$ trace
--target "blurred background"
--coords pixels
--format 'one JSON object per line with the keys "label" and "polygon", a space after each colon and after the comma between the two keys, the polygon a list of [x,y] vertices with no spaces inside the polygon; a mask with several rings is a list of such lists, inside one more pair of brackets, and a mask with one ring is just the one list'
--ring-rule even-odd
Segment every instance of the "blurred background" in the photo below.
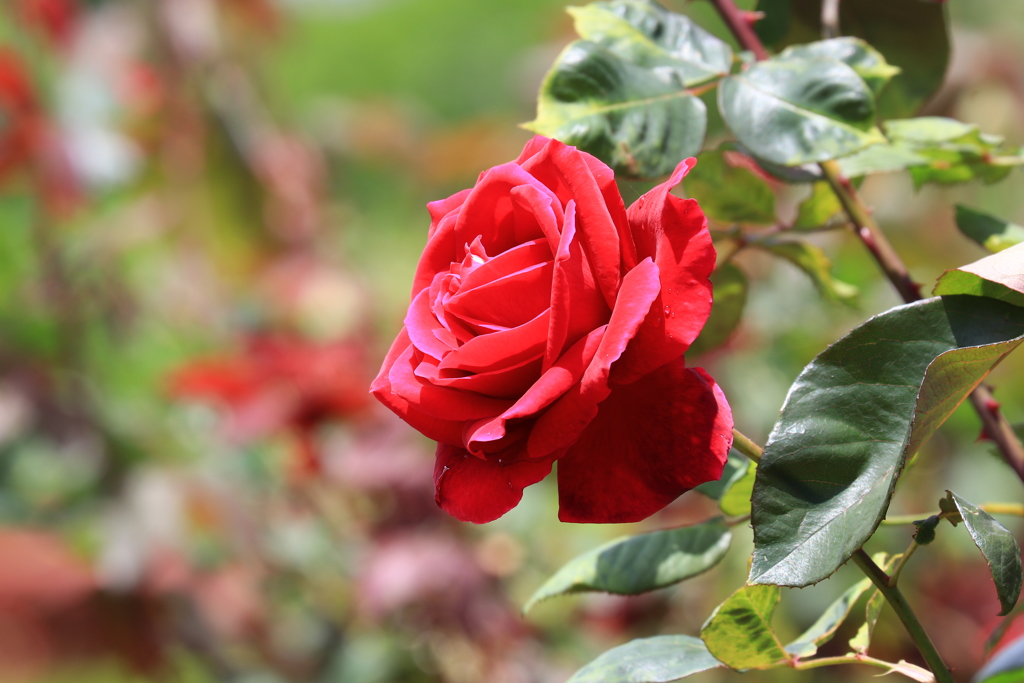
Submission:
{"label": "blurred background", "polygon": [[[530,135],[516,125],[532,118],[540,78],[573,32],[561,0],[4,0],[0,7],[0,681],[134,682],[559,683],[600,653],[631,638],[662,633],[696,634],[713,608],[742,583],[750,550],[750,530],[739,526],[735,546],[718,569],[681,585],[637,598],[590,595],[556,598],[521,615],[527,597],[565,561],[618,535],[696,522],[716,514],[715,503],[692,492],[643,524],[602,527],[558,523],[553,481],[531,487],[518,509],[481,528],[449,519],[432,501],[432,444],[369,400],[368,385],[401,323],[429,220],[423,204],[472,185],[479,171],[514,158]],[[814,236],[834,260],[836,276],[862,289],[859,310],[824,301],[796,269],[744,252],[737,258],[755,279],[743,322],[726,347],[689,361],[709,368],[728,393],[740,429],[763,441],[796,374],[822,348],[865,318],[899,303],[854,239],[842,232]],[[950,0],[955,48],[947,85],[926,111],[976,123],[1018,145],[1024,137],[1024,4],[993,0]],[[1024,223],[1024,181],[1018,171],[1002,184],[915,189],[908,175],[869,179],[863,193],[920,283],[985,254],[953,226],[954,201]],[[985,565],[963,529],[947,528],[908,565],[904,583],[942,653],[963,681],[979,666],[999,605]],[[1021,500],[1021,484],[979,438],[977,417],[962,408],[909,469],[894,503],[895,513],[930,513],[946,487],[977,503]],[[778,630],[795,636],[858,577],[846,568],[814,588],[784,592]],[[1024,422],[1023,359],[1011,358],[991,376],[1010,421]],[[919,661],[893,614],[884,610],[871,652],[875,657]],[[867,680],[868,668],[746,674],[752,681]],[[890,527],[868,549],[901,552],[911,540],[908,527]],[[723,36],[708,3],[668,2]],[[822,653],[839,655],[859,624],[854,619]],[[710,671],[694,681],[732,681],[740,674]],[[648,187],[623,183],[627,203]]]}

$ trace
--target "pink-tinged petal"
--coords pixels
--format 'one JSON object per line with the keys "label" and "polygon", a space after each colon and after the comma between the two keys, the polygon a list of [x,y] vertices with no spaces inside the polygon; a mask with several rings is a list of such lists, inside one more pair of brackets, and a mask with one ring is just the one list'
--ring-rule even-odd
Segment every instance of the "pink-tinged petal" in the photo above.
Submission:
{"label": "pink-tinged petal", "polygon": [[570,200],[565,209],[561,238],[557,248],[550,294],[550,317],[548,335],[545,351],[544,369],[550,368],[567,346],[576,343],[581,336],[602,325],[609,319],[610,311],[595,283],[579,242],[576,238],[575,213],[575,202]]}
{"label": "pink-tinged petal", "polygon": [[699,333],[707,319],[712,306],[712,286],[709,279],[715,265],[715,252],[707,226],[706,218],[695,200],[679,198],[668,193],[696,163],[693,158],[681,163],[669,179],[640,198],[629,208],[628,215],[640,258],[652,257],[661,272],[661,294],[651,309],[651,313],[616,369],[615,381],[629,382],[682,355]]}
{"label": "pink-tinged petal", "polygon": [[414,428],[429,438],[440,442],[458,444],[462,442],[463,422],[441,419],[426,415],[420,411],[407,400],[393,392],[390,380],[391,371],[396,362],[411,348],[411,343],[404,328],[394,342],[384,361],[380,372],[371,385],[371,393],[382,403]]}
{"label": "pink-tinged petal", "polygon": [[459,520],[478,524],[493,521],[515,507],[521,499],[524,488],[541,480],[550,472],[553,458],[511,461],[506,464],[499,464],[496,459],[485,459],[473,455],[464,449],[438,444],[434,473],[435,491],[435,500],[442,509]]}
{"label": "pink-tinged petal", "polygon": [[622,262],[620,251],[619,228],[616,224],[599,185],[583,153],[552,139],[534,156],[524,163],[523,168],[555,192],[565,205],[570,200],[576,201],[577,223],[577,234],[594,274],[595,279],[607,305],[613,308],[621,280]]}
{"label": "pink-tinged petal", "polygon": [[517,232],[525,233],[531,225],[537,226],[545,237],[552,252],[557,248],[559,241],[559,227],[561,222],[562,206],[558,198],[550,192],[543,192],[533,185],[521,185],[512,189],[511,194],[514,209]]}
{"label": "pink-tinged petal", "polygon": [[443,370],[454,369],[470,372],[488,372],[511,366],[530,358],[539,356],[544,352],[549,313],[546,311],[530,321],[518,327],[482,335],[468,341],[457,350],[449,353],[438,366]]}
{"label": "pink-tinged petal", "polygon": [[609,377],[612,366],[619,358],[641,325],[658,294],[659,282],[657,266],[648,258],[627,274],[623,281],[618,300],[596,353],[583,375],[580,382],[553,404],[538,420],[529,438],[528,449],[532,458],[566,447],[573,443],[598,412],[598,404],[610,394]]}
{"label": "pink-tinged petal", "polygon": [[460,318],[486,322],[509,328],[520,326],[540,315],[549,307],[553,266],[551,261],[531,265],[524,269],[468,290],[464,288],[447,302],[446,307],[449,312]]}
{"label": "pink-tinged petal", "polygon": [[558,477],[560,506],[559,519],[566,522],[597,523],[619,523],[640,521],[666,506],[687,490],[720,477],[732,442],[732,415],[723,394],[710,377],[700,369],[687,369],[679,359],[628,385],[615,385],[610,396],[600,405],[598,415],[559,460]]}
{"label": "pink-tinged petal", "polygon": [[547,144],[551,142],[551,139],[541,135],[535,135],[525,146],[519,157],[515,161],[516,164],[522,165],[528,160],[543,150]]}
{"label": "pink-tinged petal", "polygon": [[413,300],[408,310],[404,323],[406,332],[413,346],[422,352],[439,360],[452,351],[451,347],[440,339],[434,332],[439,328],[444,329],[438,321],[431,309],[431,288],[425,288],[419,292]]}
{"label": "pink-tinged petal", "polygon": [[416,375],[416,369],[424,360],[423,356],[415,351],[415,347],[409,346],[395,361],[388,376],[392,393],[405,400],[424,414],[450,421],[478,420],[499,414],[511,406],[513,402],[509,400],[491,398],[436,385]]}
{"label": "pink-tinged petal", "polygon": [[531,185],[541,192],[555,196],[521,167],[514,163],[506,163],[484,172],[460,209],[455,228],[457,242],[469,244],[479,236],[488,254],[497,254],[523,242],[544,237],[542,230],[535,224],[517,225],[511,193],[514,187],[525,185]]}
{"label": "pink-tinged petal", "polygon": [[492,372],[479,373],[458,377],[445,377],[438,374],[436,366],[433,370],[433,375],[430,379],[436,385],[475,393],[495,398],[516,400],[533,385],[540,372],[542,358],[536,357],[513,366]]}
{"label": "pink-tinged petal", "polygon": [[552,260],[552,253],[544,239],[538,239],[525,242],[499,254],[478,266],[469,273],[463,275],[460,291],[474,288],[522,270],[536,264]]}
{"label": "pink-tinged petal", "polygon": [[[412,296],[414,297],[423,289],[429,287],[439,273],[448,272],[452,263],[460,261],[463,255],[462,250],[465,245],[457,242],[455,228],[458,221],[459,210],[457,208],[442,217],[436,224],[432,224],[430,234],[417,266],[413,281]],[[468,196],[468,190],[452,197]],[[428,204],[429,208],[436,203]]]}

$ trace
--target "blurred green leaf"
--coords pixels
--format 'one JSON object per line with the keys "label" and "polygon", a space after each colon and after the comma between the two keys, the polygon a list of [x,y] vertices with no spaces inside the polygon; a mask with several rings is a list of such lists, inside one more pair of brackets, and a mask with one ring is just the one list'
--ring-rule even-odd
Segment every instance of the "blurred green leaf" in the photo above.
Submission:
{"label": "blurred green leaf", "polygon": [[[849,642],[849,646],[857,653],[866,653],[870,645],[871,638],[882,609],[885,604],[885,598],[879,590],[875,589],[868,598],[865,607],[865,622],[861,625],[856,634]],[[901,558],[902,554],[890,556],[883,552],[875,554],[872,558],[878,566],[887,572]]]}
{"label": "blurred green leaf", "polygon": [[689,18],[671,12],[650,0],[612,0],[569,9],[582,40],[572,43],[558,58],[540,88],[537,118],[525,127],[581,148],[606,162],[619,174],[630,177],[657,177],[669,174],[682,159],[700,152],[708,122],[705,104],[686,90],[728,74],[733,59],[730,46],[698,27]]}
{"label": "blurred green leaf", "polygon": [[1016,306],[1024,306],[1024,244],[1019,244],[954,270],[946,271],[939,279],[933,291],[936,295],[963,294],[988,297],[1001,300]]}
{"label": "blurred green leaf", "polygon": [[854,286],[834,278],[831,271],[832,265],[831,261],[820,247],[804,242],[776,240],[772,238],[750,242],[751,244],[791,263],[808,275],[819,292],[829,300],[855,308],[859,306],[859,290]]}
{"label": "blurred green leaf", "polygon": [[972,683],[1020,683],[1024,678],[1024,635],[1012,641],[993,656],[988,661],[975,675],[972,679]]}
{"label": "blurred green leaf", "polygon": [[804,59],[823,58],[834,58],[847,64],[863,79],[872,92],[876,96],[892,77],[900,72],[899,68],[888,64],[881,54],[862,39],[851,37],[842,37],[789,47],[780,54],[780,58],[799,58]]}
{"label": "blurred green leaf", "polygon": [[953,492],[949,491],[972,538],[988,563],[1002,609],[999,616],[1007,615],[1018,602],[1024,578],[1020,548],[1012,534],[988,513]]}
{"label": "blurred green leaf", "polygon": [[766,669],[785,664],[790,659],[771,626],[772,615],[780,599],[781,592],[778,586],[745,586],[734,593],[714,611],[702,628],[701,637],[711,654],[721,662],[733,669]]}
{"label": "blurred green leaf", "polygon": [[810,657],[816,654],[818,647],[831,640],[835,633],[849,615],[855,603],[872,585],[870,579],[863,579],[848,589],[828,607],[818,620],[784,649],[792,655],[803,658]]}
{"label": "blurred green leaf", "polygon": [[698,486],[694,490],[714,500],[719,500],[726,491],[737,481],[743,478],[750,466],[750,460],[733,449],[729,455],[721,477],[717,481],[707,482]]}
{"label": "blurred green leaf", "polygon": [[843,212],[843,208],[836,195],[827,182],[818,182],[813,184],[811,196],[800,204],[797,216],[791,227],[797,230],[807,230],[822,227]]}
{"label": "blurred green leaf", "polygon": [[[913,116],[941,86],[949,60],[950,42],[945,8],[942,4],[896,0],[843,0],[839,6],[839,24],[842,35],[860,37],[884,56],[888,64],[900,67],[900,72],[880,94],[877,105],[878,116],[883,119]],[[785,46],[816,41],[821,37],[821,0],[759,0],[756,9],[766,14],[765,18],[755,24],[755,29],[767,45],[777,49]]]}
{"label": "blurred green leaf", "polygon": [[1024,227],[975,210],[963,205],[957,204],[955,218],[957,226],[963,234],[988,250],[995,253],[1024,242]]}
{"label": "blurred green leaf", "polygon": [[727,341],[742,319],[742,314],[745,307],[749,289],[749,280],[740,268],[730,263],[726,263],[716,268],[711,277],[713,288],[713,305],[711,313],[700,334],[687,351],[689,358],[718,348]]}
{"label": "blurred green leaf", "polygon": [[802,59],[776,59],[756,63],[744,72],[724,79],[719,87],[719,106],[726,123],[742,144],[756,156],[771,162],[789,166],[838,158],[886,140],[874,125],[874,105],[872,93],[853,69],[839,60],[828,58]]}
{"label": "blurred green leaf", "polygon": [[634,640],[606,652],[574,674],[566,683],[667,683],[685,678],[693,674],[723,666],[709,653],[703,641],[693,637],[682,635],[668,635]]}
{"label": "blurred green leaf", "polygon": [[703,102],[686,91],[661,79],[655,72],[629,63],[597,45],[586,41],[575,41],[563,51],[542,84],[538,102],[537,118],[523,126],[532,131],[558,139],[592,154],[608,164],[620,175],[630,177],[657,177],[670,173],[681,160],[698,152],[703,143],[706,125],[706,112]]}
{"label": "blurred green leaf", "polygon": [[792,385],[781,414],[765,448],[753,494],[754,553],[749,582],[803,587],[828,577],[869,538],[884,515],[907,454],[914,453],[993,367],[1024,341],[1024,309],[983,297],[946,296],[897,307],[868,320],[824,351],[808,365]]}
{"label": "blurred green leaf", "polygon": [[765,181],[749,169],[731,165],[724,151],[714,150],[701,153],[698,157],[698,163],[685,178],[684,187],[686,194],[700,203],[701,208],[708,217],[723,222],[734,223],[770,224],[775,222],[775,195]]}
{"label": "blurred green leaf", "polygon": [[719,507],[726,516],[737,517],[750,514],[751,510],[751,505],[750,501],[756,475],[756,464],[752,463],[743,477],[736,481],[724,494],[720,499]]}
{"label": "blurred green leaf", "polygon": [[719,562],[727,550],[731,541],[731,533],[720,517],[698,525],[665,530],[616,540],[577,557],[561,568],[533,594],[524,607],[524,613],[539,602],[552,597],[581,592],[597,591],[626,595],[635,595],[667,586],[704,572]]}

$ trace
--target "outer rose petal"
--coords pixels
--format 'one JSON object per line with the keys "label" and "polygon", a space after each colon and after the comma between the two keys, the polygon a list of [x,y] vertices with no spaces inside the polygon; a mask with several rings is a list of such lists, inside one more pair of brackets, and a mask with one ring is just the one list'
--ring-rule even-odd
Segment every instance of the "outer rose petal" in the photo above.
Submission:
{"label": "outer rose petal", "polygon": [[508,464],[499,464],[495,461],[474,456],[464,449],[438,443],[434,472],[435,500],[439,506],[453,516],[463,521],[478,523],[486,523],[498,518],[516,506],[522,498],[523,488],[541,480],[550,472],[554,456],[536,460],[522,460]]}
{"label": "outer rose petal", "polygon": [[566,522],[615,523],[639,521],[658,511],[688,489],[720,477],[732,442],[732,414],[724,396],[710,376],[700,369],[686,369],[681,358],[628,385],[614,385],[611,395],[600,404],[597,416],[560,460],[558,470],[560,508],[559,519]]}
{"label": "outer rose petal", "polygon": [[683,178],[696,162],[691,158],[681,162],[669,179],[637,200],[628,210],[629,221],[636,243],[639,258],[652,257],[658,266],[661,276],[661,293],[616,370],[615,380],[623,383],[631,381],[682,355],[699,333],[710,314],[712,302],[712,288],[709,277],[715,267],[715,252],[706,224],[706,218],[696,201],[678,198],[668,193]]}

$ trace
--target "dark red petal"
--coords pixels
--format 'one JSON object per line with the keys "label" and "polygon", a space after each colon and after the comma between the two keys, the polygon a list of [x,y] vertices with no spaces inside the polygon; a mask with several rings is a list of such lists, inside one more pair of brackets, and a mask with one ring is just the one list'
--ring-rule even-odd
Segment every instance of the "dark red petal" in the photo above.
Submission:
{"label": "dark red petal", "polygon": [[384,361],[380,372],[371,385],[371,392],[378,400],[417,430],[429,438],[441,442],[457,444],[462,442],[463,422],[435,418],[423,413],[406,399],[393,392],[389,377],[394,365],[411,347],[411,342],[404,328],[395,340]]}
{"label": "dark red petal", "polygon": [[609,377],[612,365],[619,358],[642,323],[658,293],[658,268],[650,259],[646,259],[624,277],[618,299],[596,354],[579,383],[552,405],[538,420],[529,438],[528,449],[532,456],[537,457],[572,444],[597,413],[597,405],[610,394]]}
{"label": "dark red petal", "polygon": [[485,523],[495,520],[516,506],[522,498],[523,488],[542,480],[550,471],[554,458],[546,458],[539,460],[521,460],[505,464],[474,456],[464,449],[438,443],[434,473],[435,491],[435,500],[440,507],[459,520],[475,523]]}
{"label": "dark red petal", "polygon": [[482,335],[468,341],[459,349],[448,354],[439,365],[442,370],[455,369],[470,372],[488,372],[511,366],[542,354],[545,347],[549,315],[546,311],[530,321],[518,327]]}
{"label": "dark red petal", "polygon": [[457,243],[470,244],[479,236],[488,254],[498,254],[518,244],[545,236],[539,225],[527,223],[517,223],[511,194],[514,187],[530,184],[540,192],[555,196],[521,167],[514,163],[507,163],[485,171],[467,197],[459,212],[455,228]]}
{"label": "dark red petal", "polygon": [[565,205],[571,200],[576,201],[577,223],[577,233],[606,304],[612,308],[621,280],[621,263],[619,231],[603,193],[583,153],[574,148],[553,140],[523,164],[523,168],[555,192]]}
{"label": "dark red petal", "polygon": [[559,461],[558,476],[560,506],[559,519],[568,522],[595,523],[618,523],[639,521],[663,508],[684,492],[700,484],[720,478],[732,441],[732,413],[720,389],[702,369],[686,369],[679,358],[629,385],[613,385],[612,393],[600,406],[596,417]]}
{"label": "dark red petal", "polygon": [[496,399],[454,389],[437,386],[415,374],[415,370],[424,359],[421,354],[416,353],[414,348],[410,346],[395,360],[388,377],[392,393],[403,399],[424,414],[448,421],[478,420],[499,414],[513,405],[511,400]]}
{"label": "dark red petal", "polygon": [[628,215],[640,258],[652,257],[660,270],[661,294],[616,370],[615,379],[620,382],[629,382],[682,355],[699,333],[707,319],[712,306],[712,288],[709,277],[715,267],[715,252],[707,226],[706,218],[695,200],[678,198],[668,192],[679,183],[696,161],[689,159],[680,164],[669,179],[640,198],[629,208]]}

